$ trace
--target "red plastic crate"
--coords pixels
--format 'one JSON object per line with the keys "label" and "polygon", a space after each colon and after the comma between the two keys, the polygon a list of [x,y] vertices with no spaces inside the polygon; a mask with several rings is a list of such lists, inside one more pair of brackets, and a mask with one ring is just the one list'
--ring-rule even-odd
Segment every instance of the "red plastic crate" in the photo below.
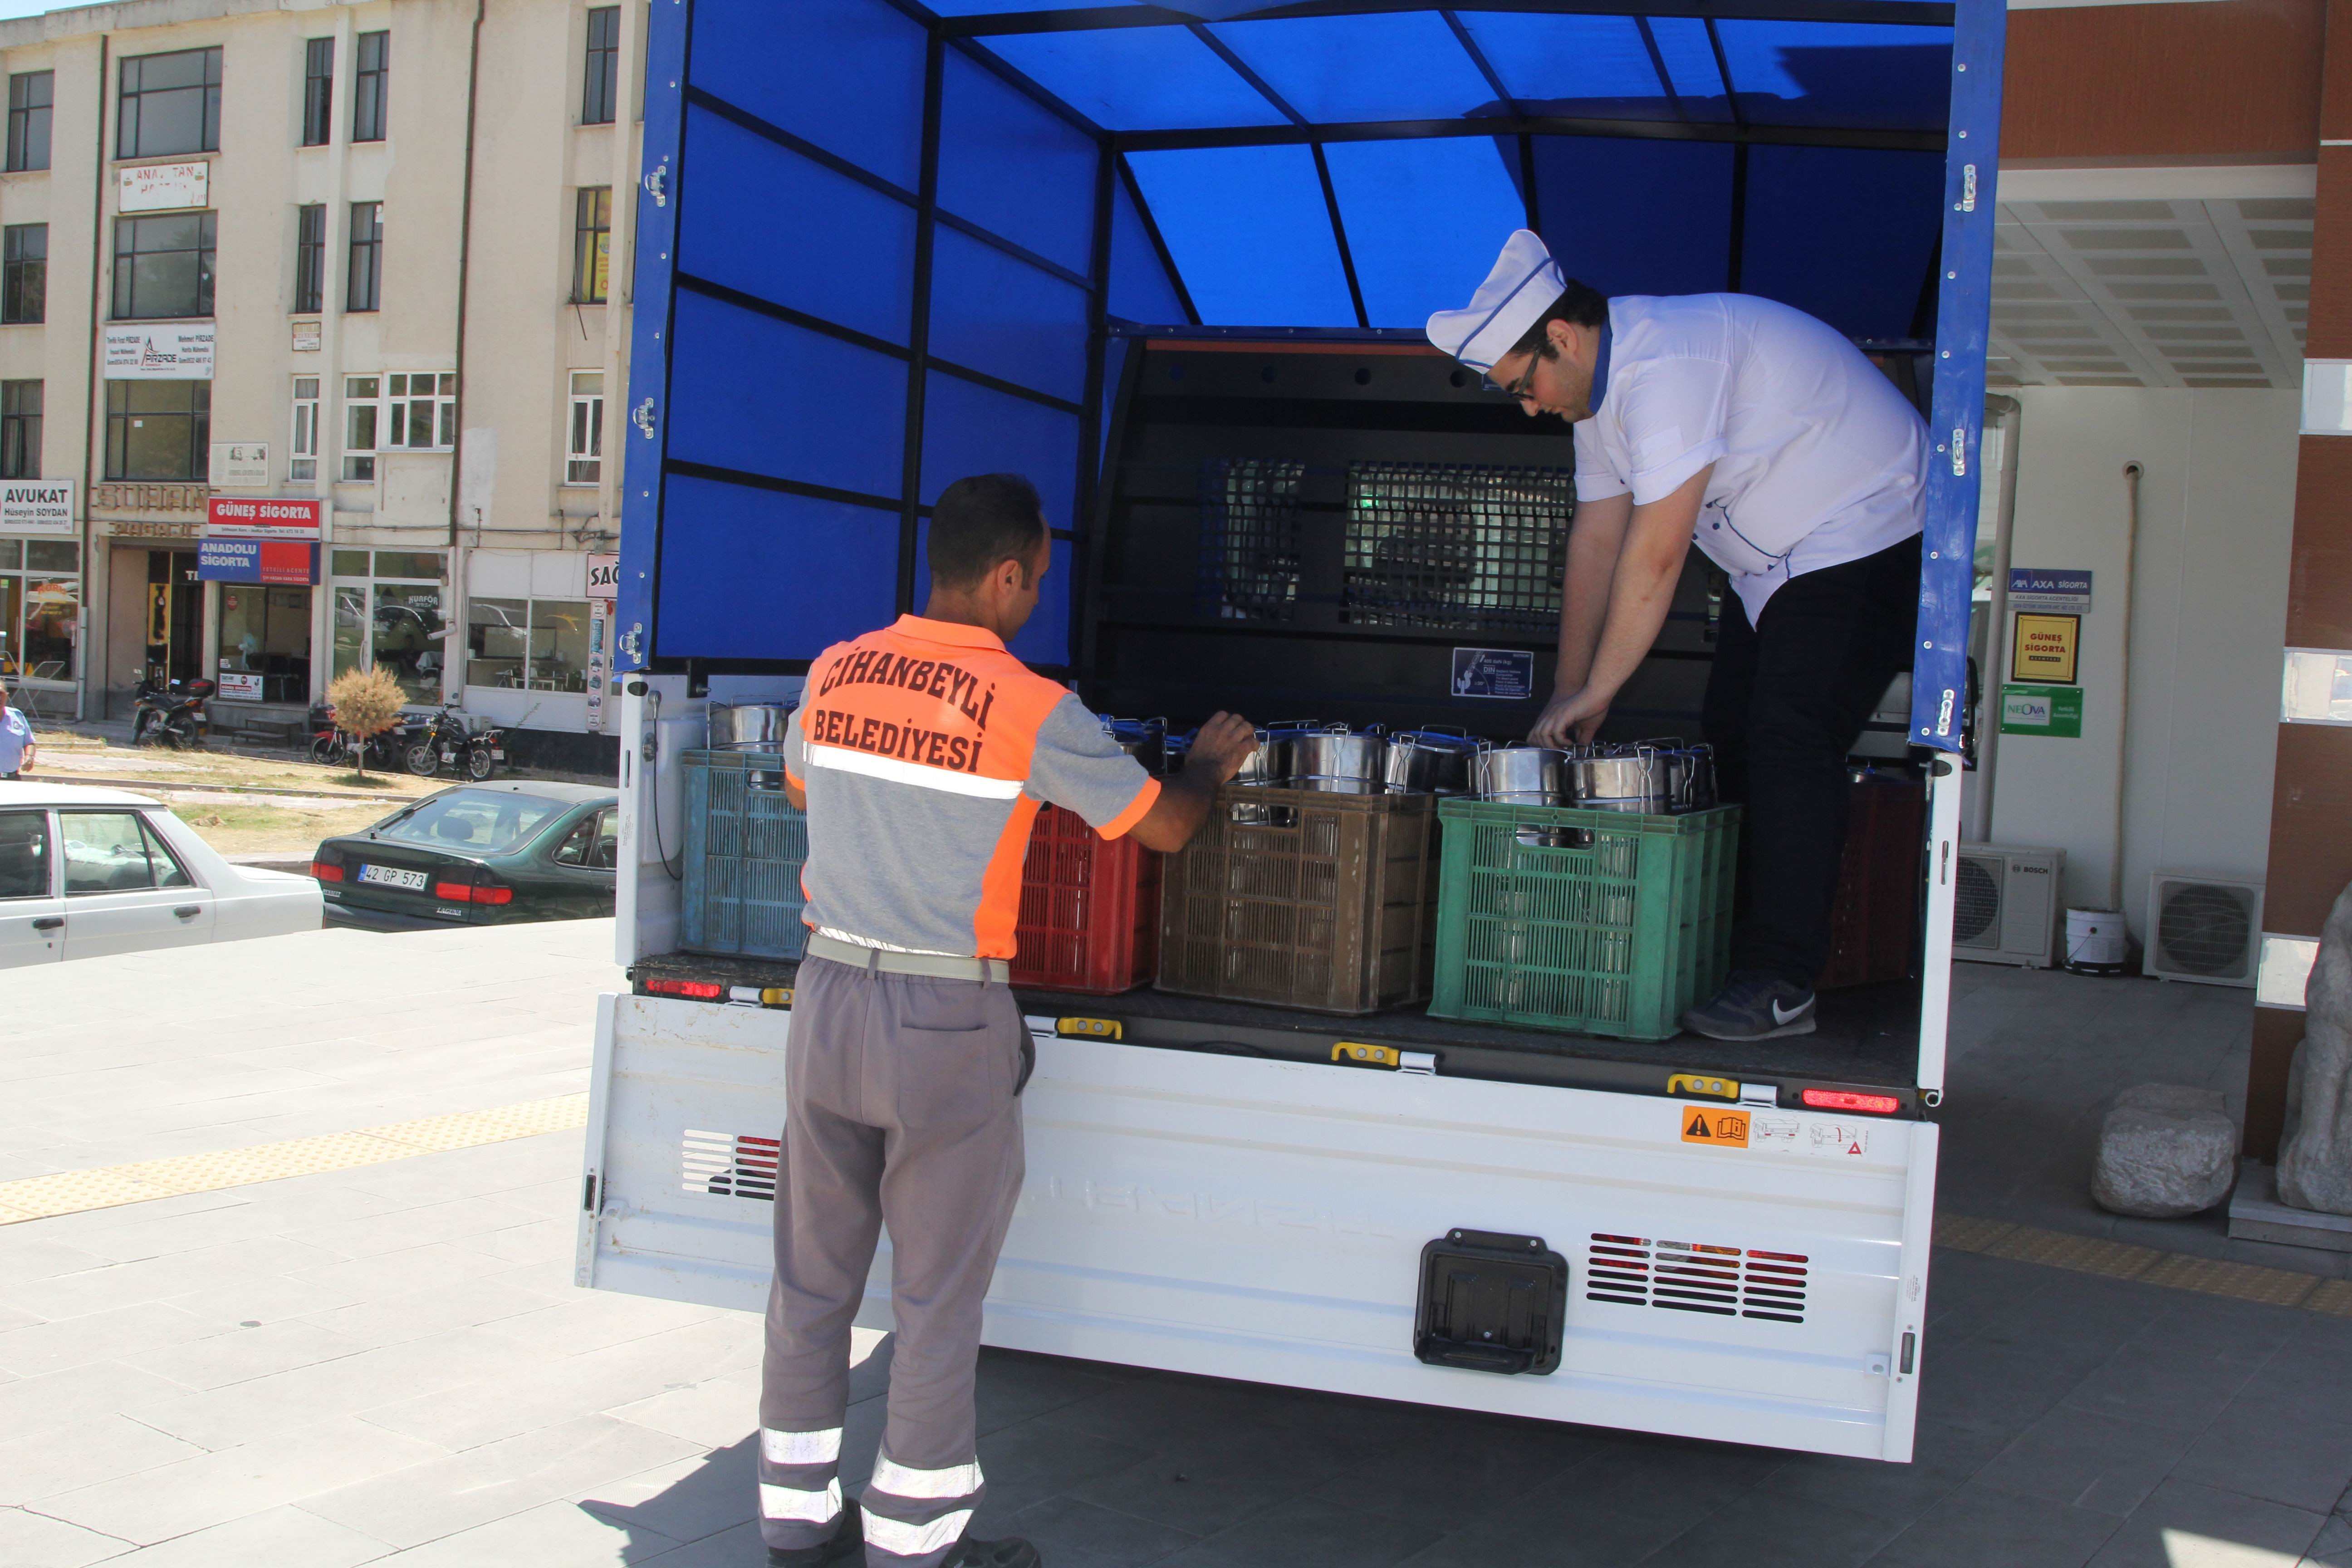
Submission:
{"label": "red plastic crate", "polygon": [[1041,807],[1033,827],[1025,865],[1012,983],[1017,986],[1093,994],[1114,994],[1150,982],[1156,975],[1162,858],[1127,836],[1106,841],[1076,815],[1048,805]]}

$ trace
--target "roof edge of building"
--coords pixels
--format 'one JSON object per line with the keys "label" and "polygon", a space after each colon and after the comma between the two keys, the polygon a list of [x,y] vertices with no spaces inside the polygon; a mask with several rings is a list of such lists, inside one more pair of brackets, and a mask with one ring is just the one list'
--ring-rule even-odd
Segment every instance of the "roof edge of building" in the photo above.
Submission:
{"label": "roof edge of building", "polygon": [[366,2],[362,0],[103,0],[100,3],[66,7],[37,15],[0,21],[0,51],[108,33],[236,18],[256,15],[314,11],[330,12]]}

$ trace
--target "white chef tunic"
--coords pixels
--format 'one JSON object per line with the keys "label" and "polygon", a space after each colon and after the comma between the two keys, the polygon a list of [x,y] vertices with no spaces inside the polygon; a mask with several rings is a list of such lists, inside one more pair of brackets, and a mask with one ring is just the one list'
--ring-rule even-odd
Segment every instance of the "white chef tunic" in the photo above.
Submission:
{"label": "white chef tunic", "polygon": [[1637,506],[1667,497],[1708,463],[1714,464],[1693,534],[1696,544],[1727,573],[1753,626],[1777,587],[1796,576],[1874,554],[1923,531],[1928,441],[1924,421],[1886,376],[1844,337],[1802,311],[1773,301],[1738,294],[1613,298],[1594,389],[1595,413],[1574,426],[1578,496],[1586,500],[1631,492]]}

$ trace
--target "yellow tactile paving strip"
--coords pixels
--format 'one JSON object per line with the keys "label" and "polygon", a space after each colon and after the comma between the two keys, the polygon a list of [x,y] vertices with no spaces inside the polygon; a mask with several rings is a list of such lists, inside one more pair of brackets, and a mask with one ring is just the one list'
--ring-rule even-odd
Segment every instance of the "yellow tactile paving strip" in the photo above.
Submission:
{"label": "yellow tactile paving strip", "polygon": [[1935,1231],[1935,1244],[1958,1251],[2003,1258],[2112,1278],[2352,1318],[2352,1282],[2247,1264],[2192,1257],[2126,1243],[1968,1216],[1938,1215]]}
{"label": "yellow tactile paving strip", "polygon": [[0,1183],[0,1225],[338,1171],[585,1127],[588,1095],[580,1093],[478,1110],[448,1114],[343,1132]]}

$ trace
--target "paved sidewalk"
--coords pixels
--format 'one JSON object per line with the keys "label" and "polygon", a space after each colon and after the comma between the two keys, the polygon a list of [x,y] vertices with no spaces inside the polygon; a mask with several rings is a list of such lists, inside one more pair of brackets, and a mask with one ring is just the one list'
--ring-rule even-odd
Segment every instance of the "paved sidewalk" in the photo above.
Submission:
{"label": "paved sidewalk", "polygon": [[[751,1463],[759,1345],[755,1318],[572,1289],[578,1135],[562,1133],[0,1227],[0,1565],[257,1568],[757,1565]],[[1919,1461],[1905,1468],[1499,1419],[993,1352],[982,1361],[982,1457],[991,1499],[980,1529],[1031,1534],[1056,1568],[1295,1568],[1681,1565],[2161,1565],[2165,1568],[2351,1568],[2352,1321],[1939,1248],[1925,1357]],[[84,1020],[0,1044],[0,1159],[8,1176],[249,1144],[562,1094],[584,1086],[593,992],[612,983],[608,922],[407,937],[334,931],[245,947],[232,977],[166,955],[58,966],[85,984],[38,996],[31,1014]],[[2172,1065],[2226,1076],[2239,1014],[2201,991],[1972,973],[1957,1050],[1948,1206],[2057,1228],[2103,1225],[2070,1205],[2054,1149],[2002,1195],[2013,1131],[1972,1124],[1959,1078],[1984,1066],[1983,1104],[2075,1138],[2083,1105],[2000,1103],[2042,1019],[2040,1086],[2079,1099],[2118,1066],[2069,1011],[2088,1006],[2150,1061],[2152,1019],[2185,1041]],[[863,1340],[845,1479],[861,1479],[877,1436],[887,1345]],[[2145,1226],[2129,1239],[2177,1250],[2236,1247],[2202,1228]],[[355,1008],[337,999],[398,972],[404,1005]]]}

